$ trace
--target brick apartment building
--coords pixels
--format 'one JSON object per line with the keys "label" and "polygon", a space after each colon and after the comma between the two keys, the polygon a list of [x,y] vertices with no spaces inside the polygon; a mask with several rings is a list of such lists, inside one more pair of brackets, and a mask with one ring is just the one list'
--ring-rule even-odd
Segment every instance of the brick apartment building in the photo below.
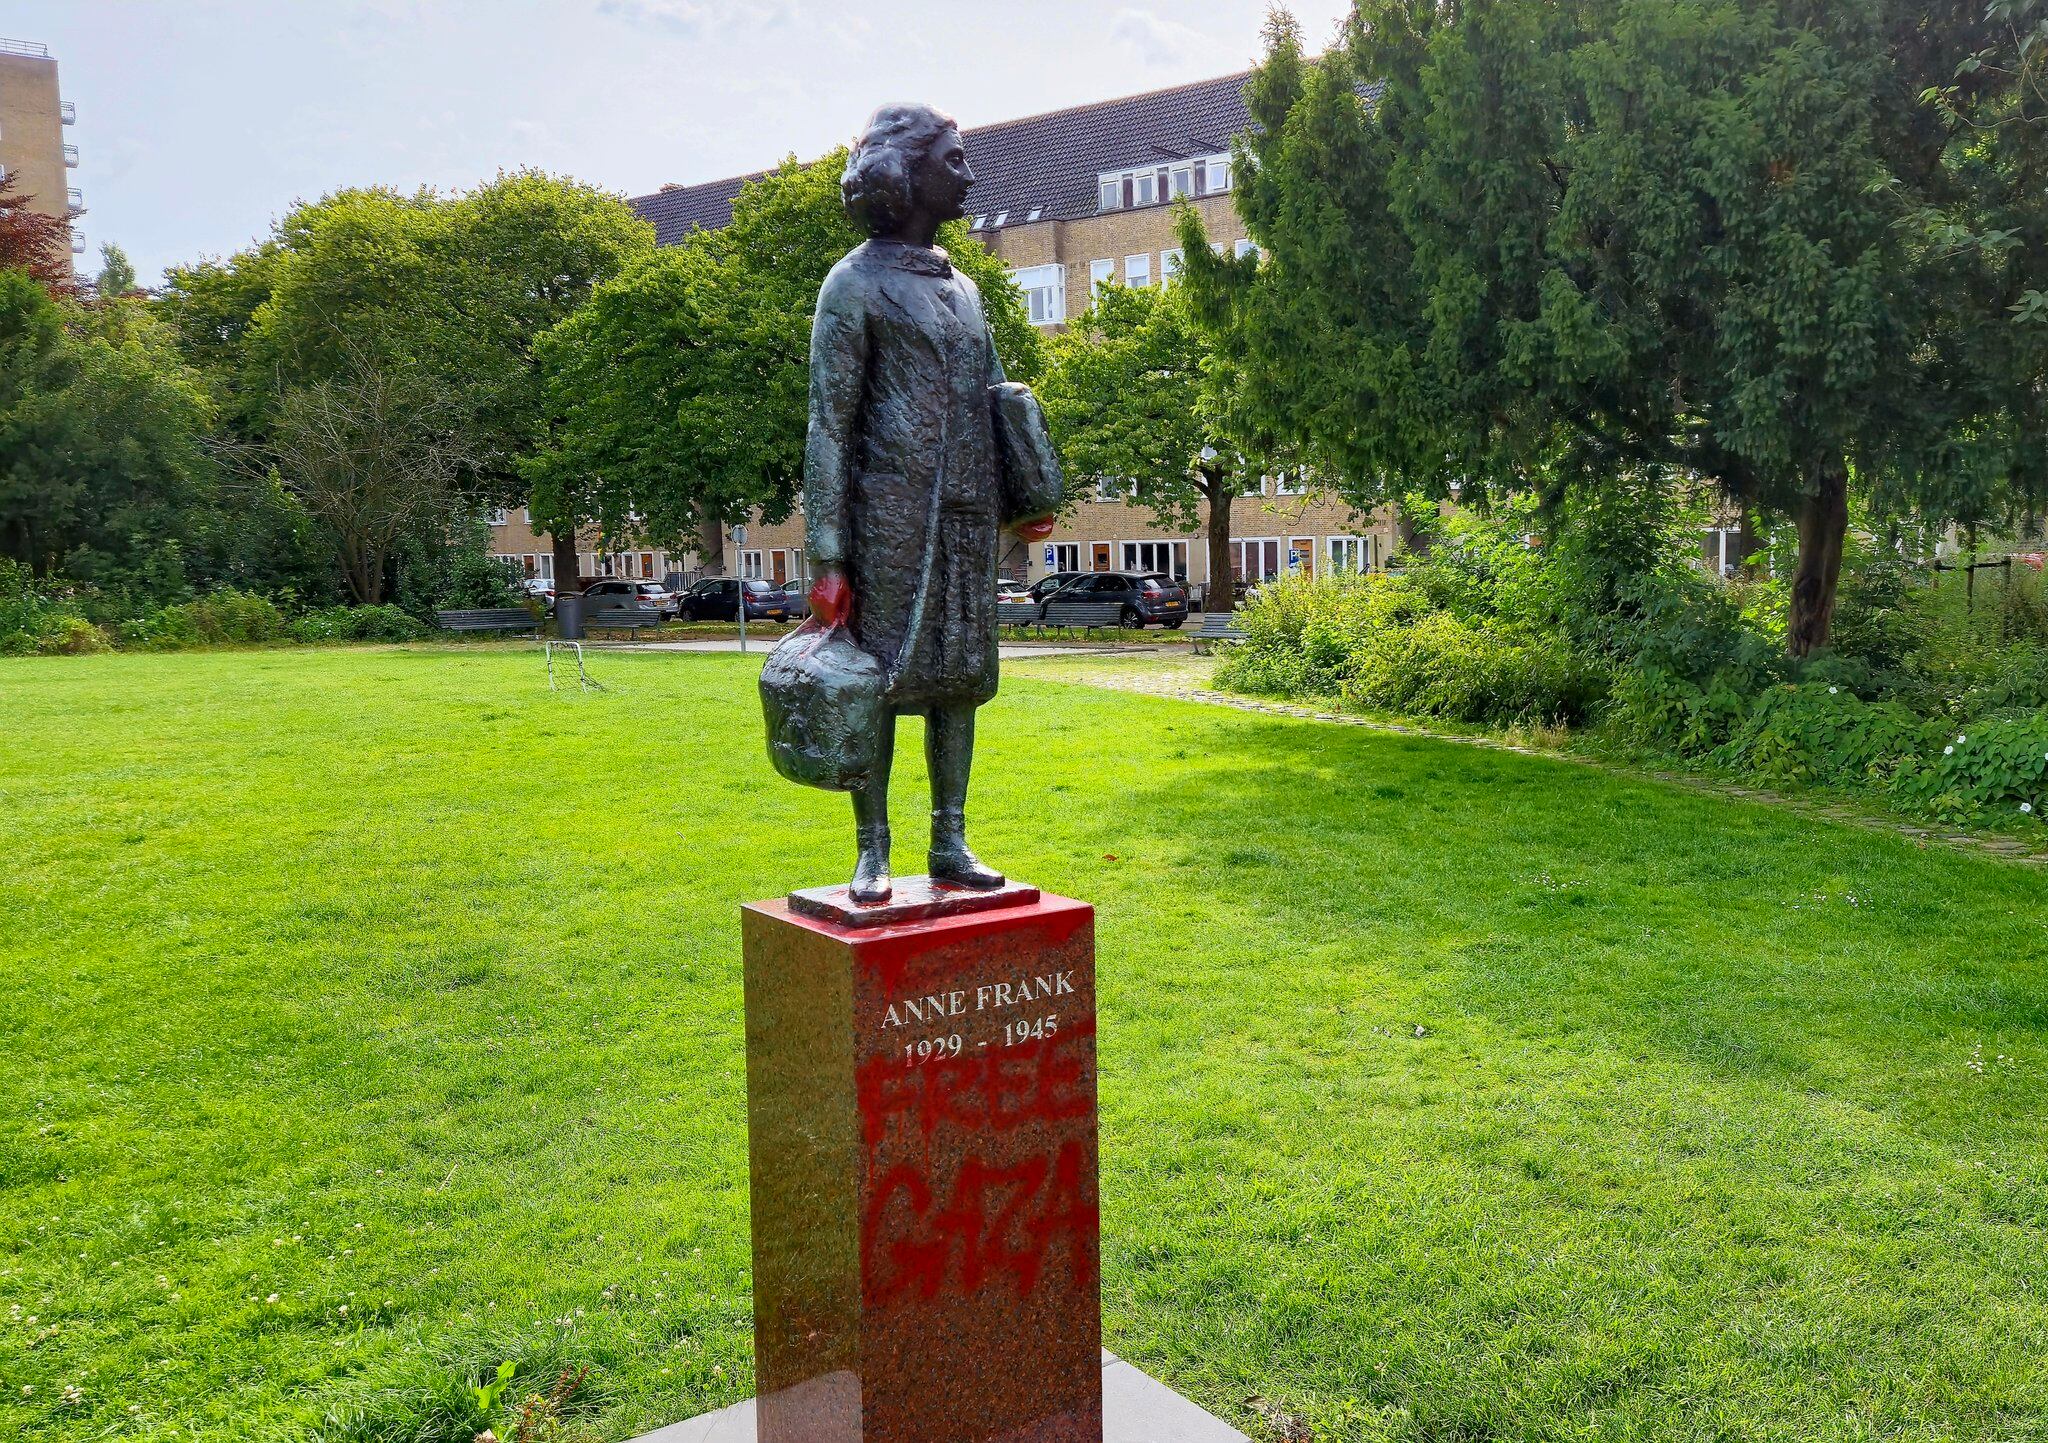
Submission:
{"label": "brick apartment building", "polygon": [[[75,107],[61,99],[57,64],[44,44],[0,37],[0,173],[13,178],[17,193],[30,198],[32,209],[69,224],[83,209],[81,193],[70,185],[70,171],[79,164],[78,148],[65,140],[65,129],[75,123]],[[84,253],[84,237],[72,228],[69,249],[71,255]]]}
{"label": "brick apartment building", "polygon": [[[1251,245],[1234,205],[1229,142],[1250,124],[1239,74],[970,129],[962,136],[978,182],[969,197],[969,231],[1014,270],[1034,323],[1053,330],[1086,310],[1094,287],[1114,280],[1133,287],[1169,284],[1180,268],[1174,202],[1185,198],[1200,212],[1212,244],[1244,253]],[[1388,515],[1361,516],[1340,503],[1270,477],[1233,506],[1232,579],[1252,583],[1289,573],[1384,567],[1396,534]],[[1075,506],[1051,538],[1035,547],[1016,541],[1002,560],[1003,574],[1025,581],[1058,570],[1144,570],[1168,572],[1204,591],[1211,582],[1203,533],[1160,526],[1147,509],[1127,504],[1108,487]],[[671,186],[632,202],[665,245],[730,223],[733,200],[751,175],[691,186]],[[808,578],[801,515],[771,526],[754,517],[742,544],[707,568],[778,581]],[[611,556],[585,555],[592,574],[693,575],[700,560],[643,548]],[[508,516],[492,548],[529,573],[545,572],[547,542]]]}

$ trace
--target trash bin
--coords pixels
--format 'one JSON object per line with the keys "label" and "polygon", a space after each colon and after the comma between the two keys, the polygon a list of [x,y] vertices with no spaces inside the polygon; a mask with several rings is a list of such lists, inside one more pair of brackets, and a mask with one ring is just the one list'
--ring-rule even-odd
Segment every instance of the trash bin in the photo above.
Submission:
{"label": "trash bin", "polygon": [[562,595],[557,597],[554,611],[558,637],[566,641],[581,641],[584,636],[585,610],[585,598],[579,595]]}

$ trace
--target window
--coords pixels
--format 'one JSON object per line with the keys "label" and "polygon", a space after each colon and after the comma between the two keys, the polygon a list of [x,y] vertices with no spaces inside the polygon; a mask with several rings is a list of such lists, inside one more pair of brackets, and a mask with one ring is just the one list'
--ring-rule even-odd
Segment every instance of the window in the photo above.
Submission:
{"label": "window", "polygon": [[1151,285],[1151,256],[1147,254],[1125,256],[1124,260],[1125,274],[1125,283],[1134,288],[1142,288]]}
{"label": "window", "polygon": [[655,574],[655,560],[653,552],[645,552],[640,554],[640,576],[644,579],[652,579]]}
{"label": "window", "polygon": [[969,226],[970,232],[982,229],[986,224],[988,218],[986,214],[981,214],[973,217]]}
{"label": "window", "polygon": [[1047,574],[1066,572],[1078,572],[1081,568],[1081,549],[1078,543],[1046,543],[1044,550]]}
{"label": "window", "polygon": [[1064,266],[1054,264],[1019,269],[1013,272],[1013,277],[1024,294],[1031,323],[1040,326],[1060,323],[1065,321]]}
{"label": "window", "polygon": [[1265,493],[1267,483],[1266,478],[1248,474],[1242,480],[1239,495],[1243,497],[1262,497]]}
{"label": "window", "polygon": [[553,577],[553,563],[554,559],[552,553],[541,553],[537,559],[537,576],[552,581]]}
{"label": "window", "polygon": [[1101,259],[1090,262],[1090,296],[1115,281],[1116,262],[1112,259]]}
{"label": "window", "polygon": [[1010,213],[1006,210],[995,215],[991,223],[991,228],[1002,228],[1008,221]]}
{"label": "window", "polygon": [[1193,167],[1186,165],[1172,168],[1170,183],[1170,198],[1177,199],[1192,196],[1194,192]]}
{"label": "window", "polygon": [[1739,528],[1710,528],[1704,533],[1703,559],[1706,568],[1711,574],[1732,579],[1742,568],[1742,534]]}
{"label": "window", "polygon": [[1233,580],[1240,584],[1258,584],[1273,580],[1282,574],[1283,551],[1281,541],[1277,538],[1233,540],[1231,544]]}
{"label": "window", "polygon": [[1122,181],[1120,177],[1104,176],[1099,183],[1098,210],[1107,211],[1122,208]]}
{"label": "window", "polygon": [[1183,198],[1215,194],[1231,188],[1231,167],[1228,155],[1212,155],[1179,160],[1166,164],[1154,164],[1117,172],[1104,172],[1098,174],[1098,210],[1107,211],[1153,205]]}
{"label": "window", "polygon": [[1274,496],[1298,496],[1306,494],[1309,489],[1304,472],[1296,471],[1281,471],[1273,479],[1274,484],[1273,491]]}
{"label": "window", "polygon": [[501,507],[497,507],[490,510],[488,516],[488,524],[493,527],[502,527],[508,524],[509,516],[508,509]]}
{"label": "window", "polygon": [[1135,206],[1148,206],[1158,202],[1158,178],[1155,172],[1148,171],[1131,176],[1131,203]]}
{"label": "window", "polygon": [[1229,190],[1232,184],[1232,163],[1228,154],[1210,158],[1207,164],[1207,189],[1202,193],[1211,194]]}
{"label": "window", "polygon": [[521,507],[521,523],[530,527],[532,522],[530,507]]}
{"label": "window", "polygon": [[1184,252],[1179,247],[1161,252],[1161,272],[1162,282],[1170,284],[1182,273],[1184,262]]}
{"label": "window", "polygon": [[1249,239],[1240,239],[1235,244],[1233,251],[1234,256],[1241,260],[1248,256],[1257,257],[1260,253],[1259,247]]}
{"label": "window", "polygon": [[1332,574],[1350,573],[1361,574],[1371,571],[1373,564],[1373,543],[1371,538],[1349,537],[1329,537],[1328,542],[1328,567]]}
{"label": "window", "polygon": [[1188,578],[1189,543],[1182,541],[1148,541],[1144,542],[1125,542],[1122,546],[1122,566],[1127,571],[1146,573],[1163,573],[1184,583]]}
{"label": "window", "polygon": [[1094,499],[1105,502],[1124,502],[1135,494],[1135,486],[1128,478],[1116,477],[1097,477],[1094,484]]}
{"label": "window", "polygon": [[1043,207],[1032,207],[1028,214],[1026,223],[1034,223],[1039,221],[1043,214]]}
{"label": "window", "polygon": [[762,579],[764,575],[763,552],[759,549],[743,549],[740,553],[740,574],[743,579],[753,580]]}

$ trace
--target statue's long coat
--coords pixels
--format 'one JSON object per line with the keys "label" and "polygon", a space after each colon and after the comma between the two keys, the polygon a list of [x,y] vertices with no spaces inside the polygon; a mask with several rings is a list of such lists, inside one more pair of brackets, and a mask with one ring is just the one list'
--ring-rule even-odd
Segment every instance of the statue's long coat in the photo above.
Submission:
{"label": "statue's long coat", "polygon": [[[804,501],[809,560],[844,565],[854,594],[853,638],[894,677],[885,699],[898,712],[981,704],[996,694],[998,666],[995,584],[1001,526],[1022,518],[1005,516],[988,388],[1004,380],[976,285],[952,267],[943,250],[875,240],[854,249],[833,268],[822,288],[813,324]],[[912,636],[914,600],[927,573],[925,602]],[[936,528],[930,512],[937,489]]]}

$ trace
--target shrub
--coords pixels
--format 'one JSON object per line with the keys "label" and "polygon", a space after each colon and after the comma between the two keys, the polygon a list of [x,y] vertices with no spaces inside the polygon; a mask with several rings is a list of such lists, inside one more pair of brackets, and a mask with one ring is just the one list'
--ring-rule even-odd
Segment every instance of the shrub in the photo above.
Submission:
{"label": "shrub", "polygon": [[1924,747],[1931,733],[1929,724],[1895,702],[1867,703],[1845,688],[1814,683],[1776,686],[1754,698],[1735,733],[1713,753],[1713,761],[1766,784],[1832,785],[1863,788],[1886,785],[1900,766]]}
{"label": "shrub", "polygon": [[1894,777],[1891,789],[1894,800],[1910,810],[1951,823],[1993,819],[2040,824],[2044,806],[2048,806],[2048,712],[2036,711],[1978,722],[1906,759]]}
{"label": "shrub", "polygon": [[1469,624],[1446,612],[1434,612],[1408,626],[1377,629],[1349,659],[1350,676],[1342,690],[1346,700],[1362,706],[1463,723],[1496,725],[1529,724],[1572,725],[1581,722],[1606,693],[1609,678],[1605,666],[1577,652],[1568,641],[1554,635],[1518,640]]}
{"label": "shrub", "polygon": [[395,604],[369,607],[331,607],[310,612],[291,623],[290,632],[295,639],[308,642],[403,641],[415,639],[424,634],[425,627]]}
{"label": "shrub", "polygon": [[120,626],[121,639],[128,645],[159,650],[203,645],[250,644],[283,639],[287,633],[286,618],[274,603],[261,596],[228,589],[178,605],[163,608]]}

